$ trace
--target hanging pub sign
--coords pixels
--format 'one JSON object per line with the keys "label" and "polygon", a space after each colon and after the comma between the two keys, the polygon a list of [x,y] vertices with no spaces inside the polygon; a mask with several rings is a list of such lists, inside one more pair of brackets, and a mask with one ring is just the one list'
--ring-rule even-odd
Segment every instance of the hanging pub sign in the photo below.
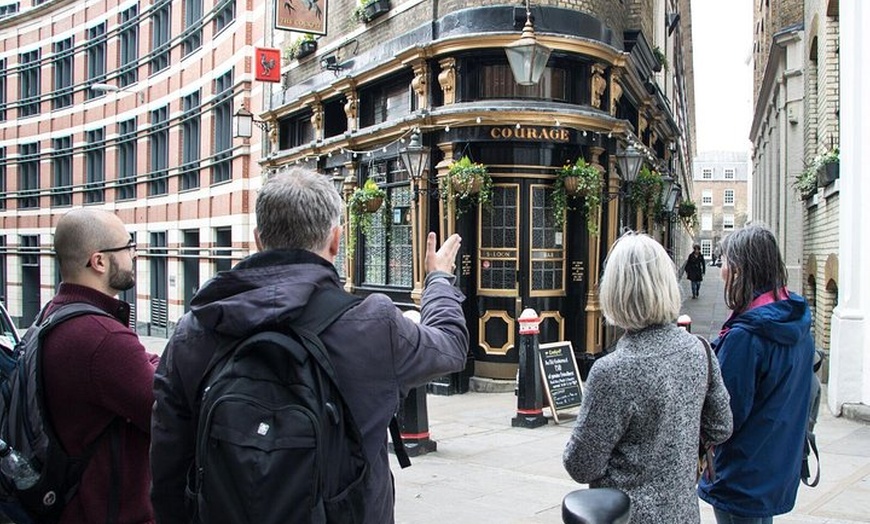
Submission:
{"label": "hanging pub sign", "polygon": [[264,48],[255,47],[254,50],[255,79],[259,81],[268,82],[281,82],[280,61],[280,49]]}
{"label": "hanging pub sign", "polygon": [[276,29],[322,35],[326,34],[327,5],[329,0],[276,0],[274,12],[275,20],[274,25]]}

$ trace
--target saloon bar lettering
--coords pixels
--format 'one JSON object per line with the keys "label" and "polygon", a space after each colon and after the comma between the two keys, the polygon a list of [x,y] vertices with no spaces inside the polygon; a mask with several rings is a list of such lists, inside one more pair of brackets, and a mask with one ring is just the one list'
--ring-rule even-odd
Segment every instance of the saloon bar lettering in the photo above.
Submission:
{"label": "saloon bar lettering", "polygon": [[522,126],[518,129],[515,127],[494,127],[490,128],[490,135],[493,139],[506,140],[514,139],[533,140],[561,142],[567,143],[570,139],[570,135],[569,130],[558,127],[526,127]]}

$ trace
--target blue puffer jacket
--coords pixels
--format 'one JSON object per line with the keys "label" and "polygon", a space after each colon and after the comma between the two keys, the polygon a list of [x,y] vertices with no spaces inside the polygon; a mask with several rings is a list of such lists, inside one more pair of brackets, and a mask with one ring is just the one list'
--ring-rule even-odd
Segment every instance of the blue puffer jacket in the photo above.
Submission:
{"label": "blue puffer jacket", "polygon": [[798,487],[809,404],[814,345],[810,332],[811,317],[807,302],[799,295],[790,292],[789,298],[751,309],[728,320],[721,335],[712,343],[719,360],[723,379],[731,397],[730,403],[733,415],[733,433],[730,439],[716,448],[715,466],[717,478],[712,484],[702,478],[697,492],[701,498],[720,510],[743,517],[769,517],[789,512],[793,508]]}

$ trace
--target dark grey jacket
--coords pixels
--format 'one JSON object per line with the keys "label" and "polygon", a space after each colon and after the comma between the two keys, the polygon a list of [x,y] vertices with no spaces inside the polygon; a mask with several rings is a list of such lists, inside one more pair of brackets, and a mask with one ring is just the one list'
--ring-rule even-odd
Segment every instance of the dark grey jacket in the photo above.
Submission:
{"label": "dark grey jacket", "polygon": [[[184,496],[186,474],[193,460],[196,419],[193,407],[200,393],[196,390],[215,348],[229,339],[238,339],[268,325],[280,325],[298,316],[317,287],[338,287],[340,282],[332,264],[307,251],[287,250],[258,253],[206,283],[192,301],[191,311],[180,320],[155,375],[155,405],[152,420],[151,466],[153,479],[152,500],[158,522],[189,522]],[[340,387],[361,430],[371,470],[366,524],[393,523],[394,498],[387,446],[387,426],[397,409],[401,394],[433,378],[464,368],[469,340],[461,305],[464,297],[452,284],[452,275],[436,272],[428,276],[422,297],[421,324],[413,324],[385,295],[373,294],[339,318],[321,336],[338,375]]]}
{"label": "dark grey jacket", "polygon": [[619,341],[615,352],[597,361],[590,372],[575,427],[563,456],[564,466],[574,480],[595,487],[616,487],[626,492],[632,501],[631,524],[679,523],[684,524],[699,523],[700,517],[695,487],[699,437],[702,431],[707,442],[720,444],[732,434],[732,417],[728,396],[714,355],[709,390],[707,386],[707,358],[700,339],[669,323],[625,335]]}

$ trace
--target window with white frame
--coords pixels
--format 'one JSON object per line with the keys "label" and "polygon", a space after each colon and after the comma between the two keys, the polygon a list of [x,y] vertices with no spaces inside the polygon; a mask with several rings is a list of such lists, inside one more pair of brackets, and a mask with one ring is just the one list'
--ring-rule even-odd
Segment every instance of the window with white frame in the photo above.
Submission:
{"label": "window with white frame", "polygon": [[701,216],[701,231],[712,231],[713,218],[712,213],[703,213]]}
{"label": "window with white frame", "polygon": [[730,213],[724,213],[723,216],[723,230],[734,230],[734,215]]}
{"label": "window with white frame", "polygon": [[703,168],[702,171],[702,179],[709,180],[713,179],[713,168]]}
{"label": "window with white frame", "polygon": [[723,197],[723,205],[728,206],[733,206],[735,203],[735,195],[733,189],[725,189]]}
{"label": "window with white frame", "polygon": [[702,239],[700,242],[701,250],[701,254],[705,257],[710,257],[712,253],[712,239]]}
{"label": "window with white frame", "polygon": [[702,193],[701,204],[707,206],[712,205],[712,190],[703,190]]}
{"label": "window with white frame", "polygon": [[724,179],[729,180],[733,180],[735,177],[735,169],[733,168],[725,168],[724,171]]}

